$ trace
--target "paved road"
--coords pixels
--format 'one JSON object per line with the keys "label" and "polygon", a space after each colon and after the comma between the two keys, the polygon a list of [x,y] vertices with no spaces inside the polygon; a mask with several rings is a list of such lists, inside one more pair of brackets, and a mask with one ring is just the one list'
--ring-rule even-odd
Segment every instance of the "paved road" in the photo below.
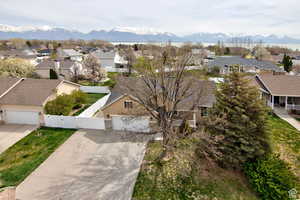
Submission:
{"label": "paved road", "polygon": [[288,114],[286,110],[282,108],[274,108],[274,112],[282,119],[286,121],[296,128],[299,132],[300,130],[300,122],[298,121]]}
{"label": "paved road", "polygon": [[30,125],[18,125],[10,124],[6,124],[4,125],[0,125],[0,154],[23,138],[24,137],[26,136],[34,130],[36,129],[36,126]]}
{"label": "paved road", "polygon": [[80,130],[73,135],[36,170],[22,183],[17,188],[17,199],[20,200],[127,200],[131,199],[134,186],[144,154],[147,140],[145,136],[138,137],[133,134],[126,135],[121,133],[116,133],[92,130]]}

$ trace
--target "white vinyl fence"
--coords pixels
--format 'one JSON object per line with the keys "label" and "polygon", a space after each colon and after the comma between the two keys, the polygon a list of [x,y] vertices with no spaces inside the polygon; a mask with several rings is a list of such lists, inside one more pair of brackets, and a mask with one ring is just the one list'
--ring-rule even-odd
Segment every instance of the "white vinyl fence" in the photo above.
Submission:
{"label": "white vinyl fence", "polygon": [[86,93],[110,93],[109,87],[105,86],[82,86],[81,85],[80,90]]}
{"label": "white vinyl fence", "polygon": [[85,110],[78,116],[81,117],[90,117],[94,116],[95,113],[103,107],[106,103],[110,95],[110,92],[109,94],[103,97],[96,102]]}
{"label": "white vinyl fence", "polygon": [[109,72],[114,72],[125,73],[129,71],[128,68],[121,68],[109,67],[105,67],[106,71]]}
{"label": "white vinyl fence", "polygon": [[91,118],[75,116],[67,116],[49,115],[44,115],[44,122],[46,127],[64,128],[83,129],[95,129],[104,130],[105,128],[104,118]]}
{"label": "white vinyl fence", "polygon": [[115,130],[129,131],[136,132],[150,132],[150,119],[149,117],[145,117],[127,116],[114,115],[110,117],[112,118],[112,129]]}

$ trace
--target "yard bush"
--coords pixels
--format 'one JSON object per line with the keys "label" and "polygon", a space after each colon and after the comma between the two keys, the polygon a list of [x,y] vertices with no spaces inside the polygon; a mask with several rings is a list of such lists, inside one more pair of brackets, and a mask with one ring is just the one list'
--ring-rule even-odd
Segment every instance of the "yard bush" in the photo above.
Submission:
{"label": "yard bush", "polygon": [[75,91],[73,91],[70,95],[64,94],[59,96],[55,99],[51,101],[50,101],[46,104],[45,109],[46,114],[57,115],[69,115],[70,113],[73,109],[77,109],[82,107],[82,105],[86,104],[88,100],[88,98],[87,94],[81,91],[77,90]]}
{"label": "yard bush", "polygon": [[53,100],[48,102],[45,107],[45,110],[46,114],[57,115],[68,115],[72,110],[75,104],[75,99],[70,95],[63,94],[63,95],[58,96],[57,98]]}
{"label": "yard bush", "polygon": [[72,98],[74,98],[74,104],[73,108],[80,108],[82,105],[87,103],[87,94],[79,90],[76,90],[78,91],[74,91],[71,95],[72,95]]}
{"label": "yard bush", "polygon": [[245,164],[244,171],[254,189],[256,190],[263,200],[285,200],[290,199],[288,191],[294,188],[297,188],[297,184],[298,182],[296,177],[290,170],[290,168],[287,163],[280,159],[278,155],[272,155],[258,160],[254,162],[248,162]]}

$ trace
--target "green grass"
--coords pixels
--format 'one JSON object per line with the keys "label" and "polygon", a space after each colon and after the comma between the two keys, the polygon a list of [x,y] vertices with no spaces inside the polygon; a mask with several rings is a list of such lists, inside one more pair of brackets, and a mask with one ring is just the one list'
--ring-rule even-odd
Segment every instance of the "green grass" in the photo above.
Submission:
{"label": "green grass", "polygon": [[[173,159],[161,165],[155,161],[162,149],[162,145],[158,142],[153,142],[148,144],[146,154],[134,190],[133,200],[150,200],[154,199],[158,200],[169,199],[203,199],[210,200],[214,199],[219,200],[258,200],[259,198],[252,189],[244,175],[241,173],[223,169],[215,165],[194,156],[196,141],[186,139],[181,142],[185,145],[179,145],[175,151]],[[280,154],[281,159],[289,163],[293,172],[300,178],[300,132],[288,123],[275,115],[269,115],[267,122],[267,130],[270,136],[270,142],[273,153]]]}
{"label": "green grass", "polygon": [[293,171],[300,179],[300,132],[297,130],[287,122],[281,119],[275,115],[269,115],[268,122],[268,130],[270,134],[270,136],[271,146],[274,153],[279,154],[281,158],[291,165]]}
{"label": "green grass", "polygon": [[100,99],[106,95],[108,94],[96,93],[87,93],[87,102],[83,107],[73,114],[73,116],[77,116],[79,115],[90,106]]}
{"label": "green grass", "polygon": [[87,80],[82,80],[78,81],[78,84],[85,86],[100,86],[103,84],[101,83],[97,83],[91,82]]}
{"label": "green grass", "polygon": [[41,128],[35,131],[34,131],[14,145],[0,155],[0,187],[15,186],[19,184],[29,175],[44,161],[62,144],[76,131],[72,129],[45,128]]}
{"label": "green grass", "polygon": [[167,199],[174,200],[179,200],[183,199],[190,200],[198,199],[213,200],[258,200],[256,194],[252,191],[245,178],[242,174],[222,169],[215,165],[211,166],[206,160],[199,160],[194,155],[194,150],[198,140],[190,140],[188,139],[183,141],[176,151],[174,157],[177,158],[160,165],[155,161],[162,149],[160,142],[152,142],[148,144],[146,154],[134,189],[133,200],[163,200]]}
{"label": "green grass", "polygon": [[113,88],[116,83],[115,79],[118,74],[120,73],[116,72],[107,72],[107,77],[111,80],[106,81],[103,83],[97,83],[91,82],[87,80],[82,80],[78,81],[78,84],[85,86],[107,86]]}

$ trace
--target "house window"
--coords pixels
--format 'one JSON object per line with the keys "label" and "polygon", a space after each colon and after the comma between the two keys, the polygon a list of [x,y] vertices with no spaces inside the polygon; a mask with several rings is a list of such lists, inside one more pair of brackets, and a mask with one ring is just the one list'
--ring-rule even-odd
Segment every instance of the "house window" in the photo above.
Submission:
{"label": "house window", "polygon": [[201,110],[201,116],[203,117],[208,115],[208,111],[206,107],[202,107]]}
{"label": "house window", "polygon": [[133,108],[133,102],[131,101],[124,101],[124,108],[129,109]]}

